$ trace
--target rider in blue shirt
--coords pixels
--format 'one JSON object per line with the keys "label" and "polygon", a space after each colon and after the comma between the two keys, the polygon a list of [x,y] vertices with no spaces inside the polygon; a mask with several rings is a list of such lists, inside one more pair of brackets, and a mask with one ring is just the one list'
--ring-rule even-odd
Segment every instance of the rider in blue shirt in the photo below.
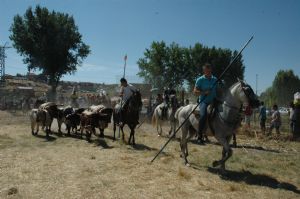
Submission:
{"label": "rider in blue shirt", "polygon": [[216,97],[216,83],[217,79],[216,77],[212,75],[212,68],[210,64],[205,64],[203,67],[203,75],[197,78],[194,89],[194,94],[200,97],[198,100],[200,103],[199,108],[200,112],[200,116],[198,134],[198,141],[203,144],[203,131],[205,126],[207,115],[207,108],[209,104],[213,103],[213,102]]}

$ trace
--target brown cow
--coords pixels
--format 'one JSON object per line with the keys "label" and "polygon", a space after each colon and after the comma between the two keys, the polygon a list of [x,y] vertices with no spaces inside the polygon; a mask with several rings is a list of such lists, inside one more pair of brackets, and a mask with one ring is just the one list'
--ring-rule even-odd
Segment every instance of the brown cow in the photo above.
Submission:
{"label": "brown cow", "polygon": [[86,132],[86,137],[87,141],[90,141],[91,135],[96,133],[95,128],[100,128],[101,122],[104,120],[102,119],[106,119],[107,115],[107,114],[100,113],[88,111],[84,111],[81,115],[80,119],[81,137],[82,137],[84,129]]}
{"label": "brown cow", "polygon": [[100,137],[104,137],[104,129],[108,127],[108,125],[111,121],[112,113],[113,113],[113,109],[111,108],[107,108],[106,106],[102,105],[94,105],[90,107],[89,110],[94,113],[99,113],[101,116],[101,120],[100,118],[98,129],[99,127],[100,133]]}

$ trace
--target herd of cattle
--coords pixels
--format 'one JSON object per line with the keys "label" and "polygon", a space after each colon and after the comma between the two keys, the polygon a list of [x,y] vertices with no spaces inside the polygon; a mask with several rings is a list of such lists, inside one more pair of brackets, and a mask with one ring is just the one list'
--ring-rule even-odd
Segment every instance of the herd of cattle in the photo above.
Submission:
{"label": "herd of cattle", "polygon": [[111,119],[113,112],[113,108],[108,108],[103,105],[91,106],[88,109],[82,108],[65,107],[63,108],[59,107],[56,103],[51,102],[47,102],[40,105],[37,109],[31,109],[30,114],[31,127],[32,135],[38,135],[40,125],[45,132],[48,138],[51,131],[51,125],[54,119],[57,119],[58,127],[58,133],[62,134],[61,127],[63,123],[65,124],[68,136],[71,132],[77,133],[78,127],[79,125],[82,138],[84,130],[85,132],[86,140],[90,141],[92,134],[96,134],[96,128],[99,128],[100,132],[100,137],[104,137],[104,129],[108,127],[108,125],[111,121]]}

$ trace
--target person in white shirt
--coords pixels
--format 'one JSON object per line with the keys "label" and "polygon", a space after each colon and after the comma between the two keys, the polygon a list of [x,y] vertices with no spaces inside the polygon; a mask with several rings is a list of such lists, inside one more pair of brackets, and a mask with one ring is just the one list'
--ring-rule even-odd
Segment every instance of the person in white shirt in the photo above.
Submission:
{"label": "person in white shirt", "polygon": [[120,83],[121,83],[120,96],[122,99],[122,108],[126,105],[129,99],[136,90],[136,89],[133,85],[129,84],[125,78],[121,78]]}

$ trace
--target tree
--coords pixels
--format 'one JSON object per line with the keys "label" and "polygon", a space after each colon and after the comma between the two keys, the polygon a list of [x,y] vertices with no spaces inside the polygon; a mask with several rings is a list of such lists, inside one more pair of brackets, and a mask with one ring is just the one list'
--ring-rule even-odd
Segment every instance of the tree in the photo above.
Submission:
{"label": "tree", "polygon": [[13,42],[13,46],[17,49],[17,52],[24,56],[23,62],[27,64],[28,70],[40,70],[46,76],[51,87],[52,98],[54,98],[56,94],[56,89],[62,76],[66,74],[72,74],[77,70],[77,66],[81,65],[83,60],[90,53],[89,46],[82,42],[82,36],[79,32],[73,17],[66,14],[54,11],[50,12],[47,8],[36,6],[34,12],[31,7],[27,9],[23,17],[17,14],[13,19],[13,23],[10,29],[11,33],[10,38]]}
{"label": "tree", "polygon": [[265,101],[265,104],[270,107],[275,104],[282,106],[287,106],[293,99],[293,97],[294,93],[299,92],[300,86],[300,80],[298,76],[294,74],[293,70],[279,70],[274,79],[271,87],[267,88],[265,92],[261,93],[260,98],[261,100]]}
{"label": "tree", "polygon": [[165,83],[164,80],[164,76],[166,73],[166,68],[168,61],[168,50],[166,45],[164,41],[160,41],[162,42],[153,42],[150,47],[150,48],[145,50],[144,55],[144,57],[139,59],[137,63],[138,63],[140,70],[138,74],[140,76],[144,78],[146,82],[151,84],[155,87],[160,89],[164,87]]}
{"label": "tree", "polygon": [[[139,59],[138,63],[140,71],[138,75],[145,78],[147,82],[153,84],[159,88],[172,84],[175,87],[182,87],[185,82],[187,82],[190,88],[193,88],[197,77],[202,74],[202,66],[207,62],[212,64],[213,68],[213,72],[216,77],[219,77],[231,60],[236,56],[238,52],[214,47],[210,48],[197,43],[192,47],[187,48],[185,47],[181,47],[177,44],[173,42],[169,47],[163,42],[153,42],[149,49],[146,49],[143,58]],[[243,79],[245,68],[243,64],[242,56],[240,56],[233,64],[227,73],[223,77],[223,79],[227,88],[237,81],[237,78]]]}
{"label": "tree", "polygon": [[280,70],[277,74],[273,82],[272,86],[274,91],[276,91],[275,94],[277,103],[280,105],[287,105],[293,100],[293,96],[300,88],[300,80],[298,76],[296,76],[292,70],[288,70],[284,71],[285,70]]}
{"label": "tree", "polygon": [[272,107],[276,102],[275,89],[274,91],[273,87],[270,87],[265,90],[267,91],[262,92],[260,96],[260,100],[264,101],[265,105],[268,107]]}

